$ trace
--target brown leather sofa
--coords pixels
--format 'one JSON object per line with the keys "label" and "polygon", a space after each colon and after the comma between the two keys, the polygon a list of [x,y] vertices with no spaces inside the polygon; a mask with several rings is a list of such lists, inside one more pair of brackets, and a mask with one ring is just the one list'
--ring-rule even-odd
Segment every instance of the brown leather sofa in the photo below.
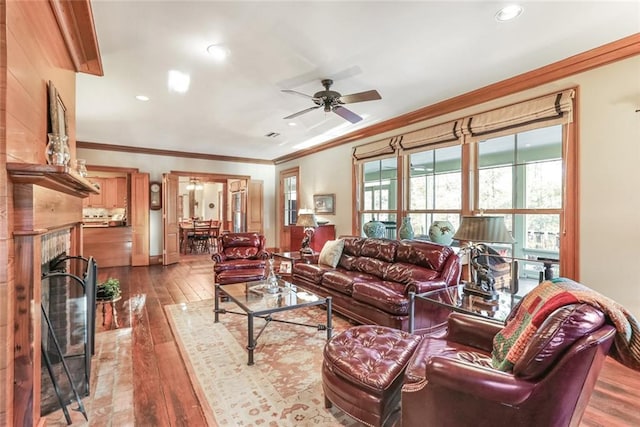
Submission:
{"label": "brown leather sofa", "polygon": [[[407,365],[401,398],[402,427],[432,426],[544,426],[548,427],[578,426],[605,358],[614,339],[615,329],[609,324],[601,311],[587,304],[571,304],[560,308],[551,313],[526,345],[523,355],[509,372],[492,368],[493,337],[502,329],[503,325],[490,320],[453,312],[449,318],[447,331],[440,334],[425,335]],[[518,316],[516,307],[510,317]]]}
{"label": "brown leather sofa", "polygon": [[[412,240],[395,240],[357,237],[344,237],[344,250],[335,269],[329,265],[296,263],[292,272],[292,282],[321,296],[331,296],[333,300],[333,309],[359,323],[380,325],[408,331],[409,327],[409,292],[420,293],[459,283],[461,268],[459,258],[450,247],[426,241]],[[418,306],[416,312],[416,330],[420,332],[421,326],[430,325],[427,307]]]}
{"label": "brown leather sofa", "polygon": [[266,260],[270,258],[270,254],[265,248],[266,240],[263,235],[256,233],[227,233],[220,236],[217,243],[218,247],[218,252],[212,255],[211,259],[215,262],[214,267],[215,283],[222,284],[239,283],[249,281],[261,280],[266,278]]}

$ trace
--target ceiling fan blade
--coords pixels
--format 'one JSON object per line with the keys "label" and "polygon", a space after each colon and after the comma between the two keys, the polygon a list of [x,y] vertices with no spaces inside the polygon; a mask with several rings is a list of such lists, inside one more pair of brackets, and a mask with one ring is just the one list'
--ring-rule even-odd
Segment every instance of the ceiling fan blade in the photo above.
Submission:
{"label": "ceiling fan blade", "polygon": [[306,113],[321,107],[320,105],[312,107],[311,107],[295,113],[283,118],[284,119],[291,119]]}
{"label": "ceiling fan blade", "polygon": [[310,95],[305,94],[294,90],[285,89],[280,91],[282,91],[282,92],[300,96],[304,97],[308,99],[314,99],[314,97]]}
{"label": "ceiling fan blade", "polygon": [[367,101],[382,99],[380,95],[376,90],[370,90],[368,91],[346,95],[341,96],[339,99],[340,102],[345,104],[349,103],[353,103]]}
{"label": "ceiling fan blade", "polygon": [[351,122],[352,123],[356,123],[362,120],[362,117],[351,111],[346,108],[339,106],[337,106],[333,108],[333,112],[334,112],[343,118]]}

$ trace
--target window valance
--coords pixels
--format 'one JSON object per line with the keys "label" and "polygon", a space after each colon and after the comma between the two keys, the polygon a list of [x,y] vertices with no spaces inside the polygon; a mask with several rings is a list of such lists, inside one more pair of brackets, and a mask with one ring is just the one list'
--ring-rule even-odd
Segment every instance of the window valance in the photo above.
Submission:
{"label": "window valance", "polygon": [[403,135],[399,143],[399,147],[402,151],[402,154],[409,154],[416,151],[423,151],[429,149],[439,148],[461,144],[461,139],[462,135],[461,128],[462,120],[456,120],[425,128]]}
{"label": "window valance", "polygon": [[379,159],[390,157],[396,153],[398,142],[401,137],[394,137],[386,139],[354,147],[352,156],[354,160],[354,163]]}
{"label": "window valance", "polygon": [[573,109],[574,89],[548,95],[538,98],[489,111],[468,117],[463,119],[462,131],[465,135],[465,143],[468,143],[546,126],[571,123],[573,119]]}
{"label": "window valance", "polygon": [[542,127],[572,123],[573,115],[575,90],[569,89],[564,91],[551,94],[530,100],[492,110],[425,128],[402,135],[354,147],[353,152],[354,163],[382,159],[398,154],[402,155],[460,144],[474,142]]}

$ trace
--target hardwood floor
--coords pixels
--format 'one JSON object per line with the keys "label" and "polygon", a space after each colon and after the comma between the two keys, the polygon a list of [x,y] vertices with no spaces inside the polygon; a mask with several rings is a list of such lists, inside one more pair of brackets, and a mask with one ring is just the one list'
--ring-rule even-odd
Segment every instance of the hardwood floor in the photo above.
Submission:
{"label": "hardwood floor", "polygon": [[[213,283],[212,262],[207,255],[182,256],[180,263],[172,266],[129,267],[99,268],[99,282],[111,277],[119,277],[123,293],[123,297],[118,308],[120,328],[132,327],[132,348],[135,426],[206,426],[206,422],[182,360],[163,309],[165,305],[213,298]],[[590,427],[603,426],[640,426],[640,372],[633,371],[608,358],[601,374],[580,426]],[[90,420],[89,425],[112,425],[111,414],[105,413],[98,419]],[[102,325],[101,312],[97,317],[97,332],[111,329],[111,318],[107,311],[106,326]]]}

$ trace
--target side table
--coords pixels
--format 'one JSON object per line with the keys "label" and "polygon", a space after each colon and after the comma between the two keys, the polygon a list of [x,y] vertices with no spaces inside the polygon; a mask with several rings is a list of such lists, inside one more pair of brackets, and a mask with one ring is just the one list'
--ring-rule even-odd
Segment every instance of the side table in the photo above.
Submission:
{"label": "side table", "polygon": [[463,292],[464,284],[455,285],[419,294],[410,293],[410,300],[409,313],[410,317],[409,330],[413,334],[415,327],[415,322],[416,300],[424,304],[434,305],[434,313],[440,313],[434,316],[433,323],[429,329],[436,330],[441,328],[446,325],[448,314],[453,311],[459,312],[495,320],[504,323],[513,308],[521,298],[520,296],[502,291],[498,291],[498,299],[493,301],[486,300],[481,297],[467,294]]}
{"label": "side table", "polygon": [[117,313],[117,311],[115,303],[121,300],[123,296],[119,295],[114,298],[96,298],[96,304],[102,305],[102,320],[103,320],[102,324],[104,327],[105,323],[106,308],[105,305],[110,303],[112,315],[112,323],[115,328],[119,328]]}
{"label": "side table", "polygon": [[317,263],[319,256],[319,252],[313,252],[310,254],[301,253],[298,251],[289,251],[287,252],[273,253],[272,256],[276,262],[275,269],[277,274],[283,277],[290,278],[292,273],[293,266],[298,262],[309,263]]}

